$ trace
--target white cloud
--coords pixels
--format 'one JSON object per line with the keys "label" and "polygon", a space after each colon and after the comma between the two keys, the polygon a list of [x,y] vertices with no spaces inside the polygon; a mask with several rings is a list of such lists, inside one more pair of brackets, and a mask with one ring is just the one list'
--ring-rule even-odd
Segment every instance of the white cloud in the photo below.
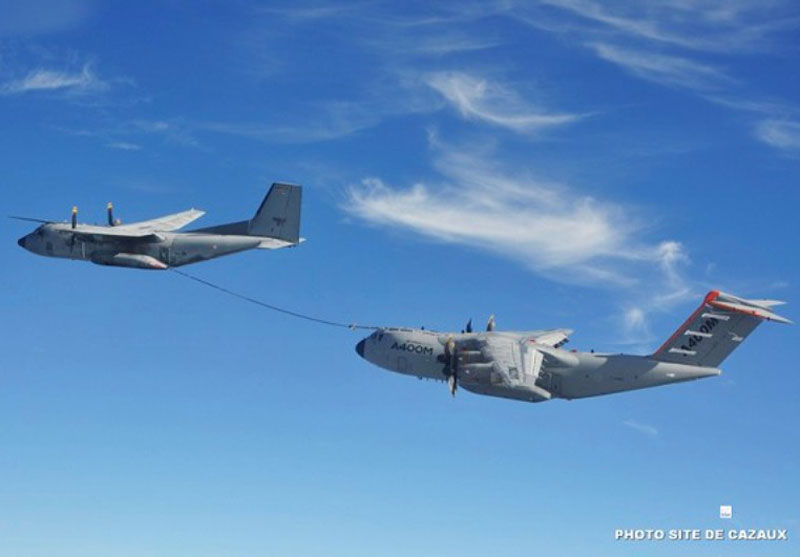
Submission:
{"label": "white cloud", "polygon": [[767,119],[758,123],[755,128],[755,134],[758,139],[771,146],[782,150],[791,151],[800,150],[800,122],[793,120]]}
{"label": "white cloud", "polygon": [[108,89],[109,85],[95,74],[90,64],[86,63],[79,72],[59,71],[40,68],[29,72],[25,77],[5,83],[0,89],[5,94],[19,94],[38,91],[60,91],[80,95],[101,92]]}
{"label": "white cloud", "polygon": [[128,142],[116,141],[118,142],[112,142],[108,144],[108,147],[121,150],[132,151],[137,151],[142,149],[140,145]]}
{"label": "white cloud", "polygon": [[626,334],[630,338],[638,339],[643,337],[648,338],[650,334],[646,318],[646,311],[641,307],[633,306],[624,310],[623,315],[623,322]]}
{"label": "white cloud", "polygon": [[771,33],[796,23],[781,15],[782,2],[768,2],[749,0],[710,2],[671,0],[646,2],[634,1],[610,3],[602,3],[589,0],[539,0],[543,4],[569,13],[593,25],[587,32],[597,35],[603,32],[660,45],[700,51],[720,52],[764,50],[769,47],[768,38]]}
{"label": "white cloud", "polygon": [[463,117],[482,121],[519,132],[533,132],[552,127],[567,124],[578,120],[581,116],[576,114],[549,112],[530,106],[514,91],[502,84],[479,78],[460,72],[436,72],[427,76],[426,83],[444,97]]}
{"label": "white cloud", "polygon": [[406,53],[416,54],[428,56],[447,56],[445,55],[465,52],[472,52],[478,50],[485,50],[489,48],[493,48],[501,44],[500,40],[487,37],[480,37],[470,36],[449,32],[446,33],[442,32],[432,36],[421,36],[419,39],[412,41],[407,40],[405,45],[400,45]]}
{"label": "white cloud", "polygon": [[362,3],[342,3],[333,5],[308,6],[292,5],[288,7],[277,7],[265,6],[257,8],[255,12],[260,14],[275,15],[280,16],[289,20],[294,20],[298,22],[313,22],[317,20],[334,19],[356,15],[366,6]]}
{"label": "white cloud", "polygon": [[436,145],[438,155],[435,164],[444,181],[415,184],[405,188],[392,187],[379,178],[365,178],[361,184],[350,188],[346,210],[372,224],[408,230],[439,241],[476,247],[520,261],[533,271],[557,281],[612,286],[636,284],[648,270],[662,275],[664,265],[671,265],[678,259],[681,248],[677,242],[649,243],[640,240],[644,227],[634,209],[582,194],[562,184],[542,181],[527,174],[511,174],[485,160],[487,154],[468,150],[460,151]]}
{"label": "white cloud", "polygon": [[190,126],[177,119],[173,119],[168,121],[160,120],[135,120],[125,123],[114,132],[119,135],[139,135],[143,134],[160,136],[168,142],[188,147],[192,147],[204,149],[194,135]]}
{"label": "white cloud", "polygon": [[629,419],[622,422],[622,424],[634,430],[649,436],[654,437],[659,435],[659,430],[655,427],[649,424],[639,422],[632,419]]}
{"label": "white cloud", "polygon": [[712,66],[701,64],[685,58],[655,53],[640,49],[631,50],[603,43],[593,43],[588,44],[600,58],[617,65],[639,77],[659,84],[694,89],[706,90],[715,89],[732,82],[732,79],[720,70]]}
{"label": "white cloud", "polygon": [[720,61],[724,58],[735,62],[735,56],[745,53],[776,54],[787,43],[778,39],[793,32],[800,24],[794,5],[786,0],[715,0],[707,1],[685,0],[658,0],[650,2],[627,0],[611,3],[588,0],[539,0],[538,4],[512,2],[509,14],[532,27],[577,41],[590,48],[597,57],[617,65],[637,77],[665,86],[688,89],[709,101],[738,111],[761,113],[762,119],[754,125],[754,137],[782,151],[796,150],[796,130],[792,119],[786,114],[797,113],[796,109],[783,103],[753,97],[745,76],[737,80],[726,72]]}
{"label": "white cloud", "polygon": [[673,241],[664,241],[658,247],[658,261],[670,285],[674,287],[680,287],[683,283],[681,275],[679,272],[678,267],[682,264],[688,263],[688,257],[684,251],[680,243]]}
{"label": "white cloud", "polygon": [[363,103],[339,101],[330,101],[313,106],[309,106],[303,116],[297,116],[291,124],[277,123],[266,124],[234,122],[207,122],[194,124],[196,128],[208,131],[233,135],[261,141],[280,143],[309,143],[337,139],[377,125],[386,114],[386,107],[372,106],[367,100]]}
{"label": "white cloud", "polygon": [[798,117],[799,110],[795,107],[782,102],[771,100],[752,100],[715,96],[711,95],[705,98],[711,102],[754,116],[752,126],[752,133],[757,140],[786,153],[793,153],[800,150],[800,121]]}

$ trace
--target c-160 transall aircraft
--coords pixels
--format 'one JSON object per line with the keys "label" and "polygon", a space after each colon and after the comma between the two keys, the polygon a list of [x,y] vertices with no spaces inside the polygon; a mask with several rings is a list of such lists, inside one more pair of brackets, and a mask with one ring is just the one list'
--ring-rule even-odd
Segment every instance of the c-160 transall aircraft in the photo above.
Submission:
{"label": "c-160 transall aircraft", "polygon": [[556,398],[575,399],[663,385],[720,375],[719,365],[763,320],[792,323],[771,311],[773,307],[785,303],[774,300],[750,300],[712,290],[705,298],[700,306],[660,348],[648,356],[569,351],[562,348],[572,331],[567,329],[520,332],[495,332],[494,317],[490,318],[485,332],[472,332],[471,320],[462,333],[443,333],[421,329],[399,328],[380,328],[357,344],[356,351],[361,357],[382,368],[417,377],[447,381],[453,396],[458,386],[476,393],[531,402],[542,402]]}
{"label": "c-160 transall aircraft", "polygon": [[204,211],[194,209],[151,220],[129,224],[122,224],[114,219],[112,205],[108,205],[108,226],[100,226],[77,223],[77,209],[73,208],[71,222],[60,223],[22,217],[13,218],[44,223],[33,232],[18,240],[19,246],[39,255],[90,261],[96,264],[160,270],[202,261],[251,249],[274,249],[297,246],[301,241],[300,232],[301,186],[274,182],[252,219],[184,232],[176,231],[204,215]]}

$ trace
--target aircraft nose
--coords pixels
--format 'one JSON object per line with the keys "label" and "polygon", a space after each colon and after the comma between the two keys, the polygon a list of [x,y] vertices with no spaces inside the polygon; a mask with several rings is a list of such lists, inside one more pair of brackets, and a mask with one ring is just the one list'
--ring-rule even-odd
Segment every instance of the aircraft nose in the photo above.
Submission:
{"label": "aircraft nose", "polygon": [[356,347],[355,349],[358,355],[363,358],[364,357],[365,339],[357,343]]}
{"label": "aircraft nose", "polygon": [[26,247],[25,243],[26,241],[26,237],[21,237],[17,242],[20,247],[24,248]]}

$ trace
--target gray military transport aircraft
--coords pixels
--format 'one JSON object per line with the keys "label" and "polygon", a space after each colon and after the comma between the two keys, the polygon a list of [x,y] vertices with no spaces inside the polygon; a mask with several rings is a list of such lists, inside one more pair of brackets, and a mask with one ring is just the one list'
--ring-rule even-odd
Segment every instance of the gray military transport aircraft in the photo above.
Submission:
{"label": "gray military transport aircraft", "polygon": [[462,333],[443,333],[421,329],[399,328],[380,328],[356,345],[356,352],[369,362],[388,370],[418,377],[446,381],[453,396],[458,386],[476,393],[531,402],[542,402],[556,398],[571,399],[595,396],[716,376],[722,373],[718,366],[763,320],[792,323],[771,311],[772,307],[785,303],[774,300],[750,300],[716,291],[708,293],[700,306],[660,348],[648,356],[569,351],[562,348],[572,331],[567,329],[519,332],[495,332],[494,317],[490,318],[485,332],[472,332],[471,319]]}
{"label": "gray military transport aircraft", "polygon": [[18,240],[18,244],[27,250],[39,255],[89,261],[102,265],[161,270],[202,261],[251,249],[274,249],[297,246],[302,240],[300,235],[301,186],[275,182],[252,219],[184,232],[176,231],[204,215],[204,211],[193,209],[151,220],[123,225],[114,218],[112,204],[107,205],[108,226],[100,226],[77,223],[77,208],[73,208],[71,222],[61,223],[23,217],[11,217],[42,223],[35,231]]}

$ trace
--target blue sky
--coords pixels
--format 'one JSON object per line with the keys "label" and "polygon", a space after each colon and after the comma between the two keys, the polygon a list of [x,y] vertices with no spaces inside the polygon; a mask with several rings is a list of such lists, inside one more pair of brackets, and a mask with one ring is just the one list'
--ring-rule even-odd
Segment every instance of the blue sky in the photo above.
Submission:
{"label": "blue sky", "polygon": [[[677,327],[709,289],[792,302],[782,313],[796,320],[800,129],[797,7],[788,2],[619,2],[610,6],[590,0],[408,4],[372,2],[296,4],[144,2],[123,6],[80,1],[0,2],[0,163],[5,213],[60,220],[77,204],[83,222],[102,221],[108,200],[127,223],[195,206],[207,210],[205,225],[247,218],[273,180],[304,184],[303,235],[309,239],[299,249],[242,254],[189,268],[194,274],[274,304],[336,320],[454,330],[495,313],[500,329],[574,327],[571,348],[648,353]],[[797,327],[766,324],[725,362],[721,378],[594,399],[533,405],[460,393],[453,401],[444,385],[420,382],[371,367],[352,351],[360,335],[270,313],[167,273],[142,272],[34,257],[14,243],[30,227],[9,219],[3,225],[0,309],[4,316],[0,381],[0,555],[476,555],[547,551],[559,555],[673,555],[676,545],[614,543],[614,528],[789,528],[791,541],[757,546],[728,542],[685,544],[684,554],[796,555],[799,514]],[[719,504],[733,504],[733,522],[718,519]]]}

